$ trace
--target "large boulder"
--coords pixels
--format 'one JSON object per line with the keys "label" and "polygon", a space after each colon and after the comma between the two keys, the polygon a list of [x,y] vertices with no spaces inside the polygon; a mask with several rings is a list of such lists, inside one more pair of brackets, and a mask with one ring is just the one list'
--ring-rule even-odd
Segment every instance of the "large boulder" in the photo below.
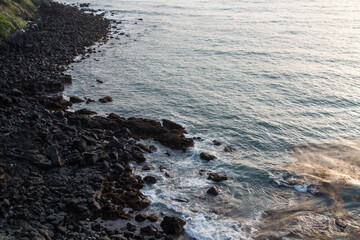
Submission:
{"label": "large boulder", "polygon": [[173,217],[165,216],[163,220],[160,225],[164,232],[167,234],[179,235],[184,233],[184,227],[186,223],[187,222],[183,219],[178,217]]}

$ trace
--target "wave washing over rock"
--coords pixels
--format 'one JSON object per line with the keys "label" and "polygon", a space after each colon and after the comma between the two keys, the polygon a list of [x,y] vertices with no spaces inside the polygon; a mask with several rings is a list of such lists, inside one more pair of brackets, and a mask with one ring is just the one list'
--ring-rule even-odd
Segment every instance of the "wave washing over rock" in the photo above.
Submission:
{"label": "wave washing over rock", "polygon": [[[145,183],[142,193],[150,198],[150,206],[141,212],[146,215],[158,213],[180,216],[186,220],[185,231],[191,237],[198,239],[247,239],[286,238],[295,239],[322,238],[357,238],[358,225],[357,184],[338,185],[330,181],[316,181],[316,167],[297,169],[305,162],[305,156],[295,165],[288,164],[298,157],[300,148],[288,146],[298,142],[315,142],[321,139],[341,139],[358,136],[359,100],[356,81],[359,75],[357,52],[354,48],[359,31],[356,27],[360,15],[354,3],[297,1],[241,1],[157,1],[130,0],[103,2],[93,0],[83,9],[103,15],[114,22],[107,44],[99,45],[95,54],[79,56],[83,61],[71,65],[68,70],[75,82],[64,91],[65,100],[75,95],[86,101],[73,105],[74,111],[86,107],[106,116],[111,111],[119,115],[152,118],[160,122],[164,118],[174,120],[188,130],[187,138],[193,138],[195,145],[184,152],[169,149],[152,141],[141,142],[147,146],[155,146],[153,152],[144,154],[148,161],[141,163],[132,163],[135,173],[143,178]],[[353,150],[340,152],[345,155],[331,161],[344,163],[345,174],[330,168],[324,154],[336,154],[327,147],[322,154],[314,149],[308,152],[315,158],[319,154],[320,162],[310,161],[309,165],[319,167],[323,173],[346,177],[353,166],[345,162]],[[124,223],[120,220],[104,222],[107,227],[117,228]],[[111,95],[112,101],[101,105],[88,99],[102,99]],[[334,195],[326,190],[333,189]]]}

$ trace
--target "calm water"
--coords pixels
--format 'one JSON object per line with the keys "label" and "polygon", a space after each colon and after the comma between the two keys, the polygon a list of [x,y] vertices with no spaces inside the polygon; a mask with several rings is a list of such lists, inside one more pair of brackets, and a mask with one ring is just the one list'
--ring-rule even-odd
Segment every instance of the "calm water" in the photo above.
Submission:
{"label": "calm water", "polygon": [[[153,169],[150,173],[138,172],[142,175],[155,175],[161,180],[156,186],[145,188],[144,192],[151,197],[154,208],[180,215],[187,219],[186,232],[196,239],[253,239],[271,236],[294,239],[344,238],[359,239],[360,151],[359,135],[360,131],[360,2],[347,0],[291,1],[269,0],[265,1],[175,0],[114,0],[100,1],[90,0],[90,8],[103,10],[107,17],[122,22],[112,29],[125,34],[97,48],[98,52],[80,63],[72,64],[73,84],[66,89],[65,96],[74,95],[96,99],[110,94],[115,101],[107,104],[93,103],[85,106],[102,114],[114,112],[125,117],[135,116],[160,120],[166,118],[183,124],[189,131],[191,136],[199,136],[204,139],[187,152],[172,152],[171,158],[165,155],[166,149],[158,145],[159,151],[146,157]],[[216,198],[207,197],[205,191],[214,184],[198,173],[201,168],[226,173],[230,179],[217,185],[223,192]],[[199,160],[200,151],[213,152],[219,159],[209,163]],[[170,166],[173,178],[166,178],[158,169],[159,165]],[[234,154],[223,153],[224,145],[237,149]],[[215,138],[224,144],[219,147],[210,144]],[[188,199],[187,203],[175,201],[176,198]],[[339,228],[339,221],[347,225],[345,229]],[[103,80],[103,84],[96,83],[96,79]]]}

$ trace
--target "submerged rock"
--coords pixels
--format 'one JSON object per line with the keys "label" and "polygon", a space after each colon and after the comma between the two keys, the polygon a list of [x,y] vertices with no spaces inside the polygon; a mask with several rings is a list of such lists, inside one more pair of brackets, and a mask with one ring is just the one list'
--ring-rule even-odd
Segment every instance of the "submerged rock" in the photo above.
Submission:
{"label": "submerged rock", "polygon": [[227,146],[225,146],[224,149],[225,152],[232,153],[235,151],[234,149]]}
{"label": "submerged rock", "polygon": [[105,96],[107,97],[101,98],[98,100],[102,103],[105,103],[112,102],[112,98],[109,96]]}

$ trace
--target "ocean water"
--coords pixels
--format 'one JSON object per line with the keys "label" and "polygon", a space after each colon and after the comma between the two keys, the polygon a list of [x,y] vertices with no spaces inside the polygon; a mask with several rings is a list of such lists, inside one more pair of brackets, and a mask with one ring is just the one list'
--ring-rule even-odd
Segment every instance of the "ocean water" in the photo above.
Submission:
{"label": "ocean water", "polygon": [[[135,116],[160,120],[164,118],[178,122],[188,129],[190,137],[199,136],[204,141],[197,141],[194,147],[185,152],[172,151],[150,141],[144,143],[158,146],[158,152],[147,155],[150,172],[141,171],[141,166],[135,166],[138,175],[156,175],[160,183],[145,188],[144,193],[150,196],[153,208],[185,217],[187,235],[196,239],[261,239],[268,237],[287,239],[360,239],[359,201],[360,187],[360,2],[347,0],[288,0],[263,0],[255,1],[233,0],[156,0],[152,1],[138,0],[89,0],[90,9],[100,10],[108,18],[115,20],[112,30],[113,37],[105,44],[96,45],[97,52],[78,63],[74,63],[68,73],[73,75],[73,84],[67,87],[64,94],[95,99],[109,95],[114,101],[105,105],[98,102],[78,105],[74,108],[86,107],[104,115],[113,112],[125,117]],[[208,181],[206,171],[225,172],[230,180],[220,183]],[[199,159],[202,150],[217,155],[217,160],[206,162]],[[218,197],[207,197],[206,190],[215,184],[222,192]],[[167,166],[172,177],[167,178],[158,166]],[[236,149],[233,154],[223,152],[224,145]],[[217,147],[212,144],[214,138],[223,144]],[[79,1],[67,0],[71,4]],[[205,170],[202,176],[198,170]]]}

